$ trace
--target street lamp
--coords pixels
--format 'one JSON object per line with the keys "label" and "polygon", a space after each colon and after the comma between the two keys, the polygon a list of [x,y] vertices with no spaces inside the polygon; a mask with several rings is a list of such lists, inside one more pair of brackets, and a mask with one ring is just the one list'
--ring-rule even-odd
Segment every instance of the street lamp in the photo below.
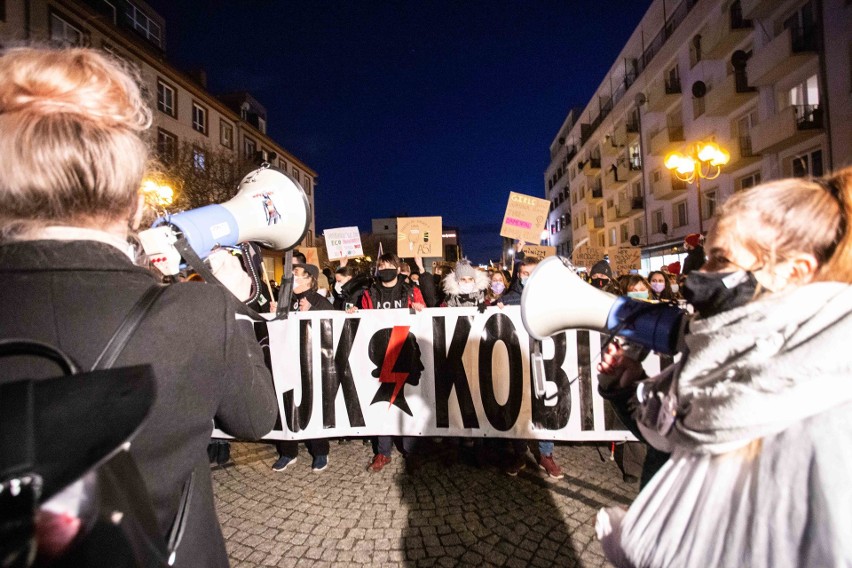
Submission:
{"label": "street lamp", "polygon": [[172,204],[174,197],[174,190],[168,185],[164,184],[160,184],[153,180],[147,179],[142,182],[141,190],[147,203],[155,208],[165,208]]}
{"label": "street lamp", "polygon": [[722,166],[726,165],[730,159],[729,152],[714,142],[690,144],[687,154],[679,152],[671,152],[665,157],[664,164],[678,179],[687,183],[695,183],[698,201],[699,225],[699,233],[704,234],[701,189],[700,184],[702,179],[712,180],[720,175]]}

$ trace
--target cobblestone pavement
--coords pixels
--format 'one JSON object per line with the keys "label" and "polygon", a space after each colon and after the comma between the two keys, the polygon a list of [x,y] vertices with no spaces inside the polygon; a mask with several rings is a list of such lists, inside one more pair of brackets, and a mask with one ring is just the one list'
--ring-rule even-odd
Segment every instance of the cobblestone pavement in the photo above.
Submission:
{"label": "cobblestone pavement", "polygon": [[[508,477],[498,465],[496,450],[481,451],[478,466],[469,459],[460,461],[455,446],[447,441],[439,445],[431,441],[417,470],[407,473],[405,460],[394,450],[392,462],[379,474],[365,471],[373,452],[358,439],[345,444],[331,443],[329,468],[322,472],[311,472],[311,457],[301,445],[298,461],[282,473],[270,469],[277,455],[271,444],[233,443],[230,463],[212,468],[219,515],[233,567],[306,566],[313,568],[356,565],[379,566],[537,566],[607,566],[594,534],[594,518],[600,506],[628,505],[638,492],[638,483],[625,483],[615,462],[609,460],[609,444],[558,444],[553,455],[565,472],[564,480],[549,479],[528,454],[527,468],[516,477]],[[628,459],[628,472],[639,471],[635,462]]]}

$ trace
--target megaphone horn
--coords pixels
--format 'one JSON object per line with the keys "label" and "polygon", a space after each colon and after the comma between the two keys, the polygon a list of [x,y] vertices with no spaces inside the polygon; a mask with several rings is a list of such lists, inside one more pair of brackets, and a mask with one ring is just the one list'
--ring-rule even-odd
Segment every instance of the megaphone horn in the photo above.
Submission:
{"label": "megaphone horn", "polygon": [[199,257],[204,258],[215,248],[231,246],[250,241],[258,242],[267,247],[278,250],[288,250],[299,244],[305,236],[310,226],[311,217],[308,199],[302,187],[286,173],[265,164],[244,177],[239,184],[237,194],[229,201],[159,218],[150,230],[141,232],[139,236],[145,250],[152,262],[166,274],[175,274],[178,270],[174,262],[173,244],[179,235],[184,237]]}
{"label": "megaphone horn", "polygon": [[521,315],[524,326],[531,337],[542,340],[556,333],[570,329],[587,329],[619,335],[655,351],[665,354],[675,354],[679,349],[679,342],[685,320],[684,311],[673,305],[646,301],[612,295],[590,285],[577,276],[568,260],[557,256],[545,259],[535,268],[524,287],[521,303]]}

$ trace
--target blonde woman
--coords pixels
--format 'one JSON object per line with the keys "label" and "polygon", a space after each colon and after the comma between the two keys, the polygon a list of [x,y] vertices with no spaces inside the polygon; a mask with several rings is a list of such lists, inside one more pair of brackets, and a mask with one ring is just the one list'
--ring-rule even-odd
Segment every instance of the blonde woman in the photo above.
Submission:
{"label": "blonde woman", "polygon": [[606,352],[599,367],[611,401],[632,390],[638,403],[638,430],[652,446],[671,455],[627,511],[611,507],[598,515],[598,534],[608,558],[618,566],[847,566],[852,564],[852,487],[848,482],[852,453],[846,441],[852,436],[852,361],[847,354],[852,328],[852,240],[848,226],[852,210],[852,167],[823,180],[790,179],[766,183],[730,198],[708,238],[708,263],[687,277],[684,294],[699,316],[690,323],[681,361],[636,388],[635,381],[643,377],[640,367],[615,346]]}
{"label": "blonde woman", "polygon": [[[134,264],[135,253],[128,241],[143,212],[139,190],[148,160],[147,135],[152,118],[132,75],[104,54],[88,49],[55,50],[26,48],[9,50],[0,56],[0,217],[0,339],[15,337],[43,341],[59,348],[88,370],[136,301],[159,282],[151,271]],[[116,361],[116,366],[151,364],[157,378],[157,398],[147,419],[129,449],[139,467],[153,502],[159,529],[165,537],[173,522],[187,481],[194,476],[185,529],[174,566],[226,567],[229,561],[215,511],[207,450],[214,416],[222,429],[236,437],[257,439],[273,428],[277,410],[271,378],[249,322],[235,315],[242,305],[221,288],[210,284],[184,283],[170,285],[153,305]],[[3,376],[12,378],[39,376],[46,371],[28,358],[4,362]],[[68,428],[87,429],[87,424],[67,424]]]}

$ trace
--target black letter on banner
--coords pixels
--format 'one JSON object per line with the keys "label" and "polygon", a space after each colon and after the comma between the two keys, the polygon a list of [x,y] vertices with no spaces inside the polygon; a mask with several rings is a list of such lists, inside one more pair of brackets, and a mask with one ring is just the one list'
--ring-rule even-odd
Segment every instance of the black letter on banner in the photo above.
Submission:
{"label": "black letter on banner", "polygon": [[[552,336],[554,347],[554,355],[552,359],[545,359],[544,364],[546,379],[555,383],[557,387],[556,397],[556,404],[552,406],[546,405],[544,399],[532,395],[532,420],[536,427],[553,430],[562,429],[567,425],[571,410],[571,397],[569,380],[562,367],[565,362],[567,337],[564,332]],[[530,339],[530,352],[532,352],[534,340]],[[533,381],[531,365],[530,374],[531,384]],[[534,394],[534,386],[530,389]]]}
{"label": "black letter on banner", "polygon": [[[498,430],[507,431],[515,424],[520,411],[523,395],[523,372],[522,357],[519,340],[511,320],[503,314],[498,313],[491,316],[486,323],[484,330],[485,337],[480,341],[479,360],[479,379],[482,401],[486,415],[491,425]],[[492,354],[496,341],[503,341],[507,348],[509,363],[509,395],[506,404],[501,406],[497,402],[495,397],[492,372]]]}
{"label": "black letter on banner", "polygon": [[579,329],[576,333],[577,341],[577,349],[579,384],[580,406],[581,412],[580,416],[581,430],[594,430],[594,413],[591,380],[591,359],[590,336],[588,331]]}
{"label": "black letter on banner", "polygon": [[467,378],[461,358],[464,352],[471,327],[472,316],[458,317],[451,344],[449,353],[447,353],[444,317],[436,317],[432,318],[436,417],[436,427],[443,428],[449,428],[448,403],[454,385],[465,429],[466,428],[478,428],[479,426]]}
{"label": "black letter on banner", "polygon": [[312,357],[312,320],[300,320],[300,359],[301,381],[301,405],[295,405],[294,390],[285,391],[282,396],[287,425],[290,431],[297,432],[303,430],[309,423],[312,414],[313,390]]}
{"label": "black letter on banner", "polygon": [[[264,362],[270,372],[270,379],[273,383],[273,392],[274,390],[274,378],[272,378],[272,370],[268,328],[266,320],[260,321],[253,321],[253,325],[256,338],[262,349],[264,357]],[[273,430],[278,431],[284,430],[283,429],[280,413],[276,418],[276,422]],[[218,429],[218,424],[215,425]]]}
{"label": "black letter on banner", "polygon": [[361,319],[345,319],[336,354],[333,347],[333,334],[332,319],[321,319],[322,372],[323,428],[332,428],[336,427],[335,402],[338,391],[342,385],[345,404],[350,425],[354,427],[364,427],[365,423],[351,369],[348,360]]}

